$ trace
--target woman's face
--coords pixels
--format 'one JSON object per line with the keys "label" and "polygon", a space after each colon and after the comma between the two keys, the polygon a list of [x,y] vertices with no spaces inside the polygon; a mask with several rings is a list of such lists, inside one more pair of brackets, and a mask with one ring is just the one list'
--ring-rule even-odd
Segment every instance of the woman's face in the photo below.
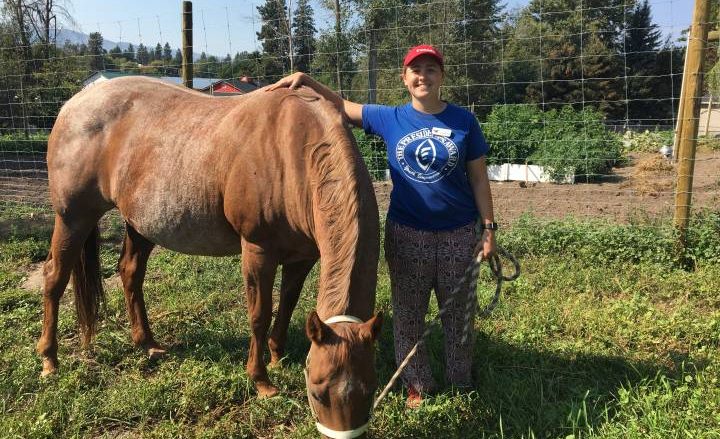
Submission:
{"label": "woman's face", "polygon": [[427,55],[422,55],[411,62],[410,65],[403,69],[402,80],[413,98],[423,101],[430,99],[439,99],[439,91],[444,79],[444,73],[440,65],[433,56]]}

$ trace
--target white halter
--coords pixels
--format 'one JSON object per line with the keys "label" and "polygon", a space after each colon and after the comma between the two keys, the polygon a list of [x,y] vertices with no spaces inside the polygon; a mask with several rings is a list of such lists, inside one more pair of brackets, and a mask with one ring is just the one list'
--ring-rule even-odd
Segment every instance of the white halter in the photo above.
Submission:
{"label": "white halter", "polygon": [[[361,435],[367,431],[372,417],[372,410],[367,422],[359,427],[351,430],[340,431],[331,429],[323,425],[318,421],[318,417],[313,405],[313,400],[308,385],[308,372],[307,368],[310,360],[310,355],[309,352],[306,361],[306,366],[304,369],[304,373],[306,384],[307,395],[309,404],[312,414],[316,421],[316,428],[321,434],[334,439],[353,439]],[[363,323],[363,321],[356,317],[348,315],[336,315],[323,322],[328,325],[335,323]]]}

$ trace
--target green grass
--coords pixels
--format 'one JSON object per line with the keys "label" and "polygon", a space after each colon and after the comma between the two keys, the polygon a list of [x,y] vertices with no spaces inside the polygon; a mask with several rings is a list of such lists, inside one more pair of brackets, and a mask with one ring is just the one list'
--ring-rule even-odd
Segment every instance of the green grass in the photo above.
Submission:
{"label": "green grass", "polygon": [[[700,259],[692,273],[645,258],[600,260],[581,250],[566,254],[558,247],[546,252],[529,240],[522,257],[523,274],[516,282],[506,285],[504,299],[489,319],[477,321],[473,391],[445,390],[416,411],[405,411],[403,393],[394,390],[375,414],[370,433],[377,438],[680,438],[718,438],[720,432],[720,265],[712,258]],[[40,361],[33,349],[41,328],[41,294],[20,289],[28,265],[45,260],[49,227],[16,227],[0,235],[0,383],[0,437],[16,438],[73,437],[238,437],[299,438],[316,436],[305,396],[302,368],[308,344],[303,332],[304,317],[314,305],[318,270],[313,270],[292,321],[286,366],[269,372],[283,395],[269,400],[258,399],[244,369],[249,337],[238,258],[189,257],[164,250],[156,251],[151,258],[145,288],[150,318],[158,340],[170,348],[168,357],[153,363],[131,345],[121,290],[109,288],[107,308],[92,350],[81,350],[70,294],[66,295],[61,306],[59,331],[61,370],[59,375],[40,381]],[[375,364],[383,384],[394,371],[388,276],[381,260],[377,307],[387,314]],[[102,258],[106,277],[113,274],[118,251],[119,221],[106,221]],[[437,380],[443,383],[441,332],[435,322],[429,348]],[[493,289],[486,267],[479,286],[486,301]],[[511,245],[526,232],[519,226],[499,238]],[[437,315],[437,306],[432,305],[429,320]],[[643,239],[649,235],[646,229],[637,229]]]}

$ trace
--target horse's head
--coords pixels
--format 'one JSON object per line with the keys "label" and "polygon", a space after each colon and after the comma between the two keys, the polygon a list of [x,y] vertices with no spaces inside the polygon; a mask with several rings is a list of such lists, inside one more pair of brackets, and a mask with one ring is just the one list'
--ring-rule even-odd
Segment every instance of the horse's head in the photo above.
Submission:
{"label": "horse's head", "polygon": [[310,407],[316,419],[318,430],[325,436],[333,438],[351,438],[363,435],[370,419],[374,394],[377,387],[377,379],[374,367],[374,342],[379,335],[383,316],[379,314],[365,322],[351,316],[336,316],[324,322],[320,319],[316,312],[312,311],[308,317],[306,325],[306,332],[311,344],[306,363],[305,377]]}

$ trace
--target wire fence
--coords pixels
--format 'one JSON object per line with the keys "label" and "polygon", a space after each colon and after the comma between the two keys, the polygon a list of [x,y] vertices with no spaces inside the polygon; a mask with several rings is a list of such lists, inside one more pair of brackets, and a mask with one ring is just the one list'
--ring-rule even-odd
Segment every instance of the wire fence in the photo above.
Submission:
{"label": "wire fence", "polygon": [[[501,220],[510,222],[525,212],[551,217],[573,216],[629,221],[639,215],[668,216],[673,208],[677,166],[672,157],[689,23],[676,17],[692,4],[688,1],[581,0],[512,2],[512,9],[492,0],[444,0],[407,3],[389,0],[339,1],[339,12],[305,1],[289,2],[272,0],[242,9],[226,7],[195,10],[193,21],[196,87],[209,94],[241,94],[270,83],[295,70],[304,70],[354,102],[402,105],[410,100],[400,77],[402,58],[408,47],[422,43],[435,44],[445,55],[443,98],[475,113],[492,148],[488,158],[496,207]],[[179,34],[179,6],[176,17],[158,9],[142,17],[106,17],[103,24],[79,26],[114,30],[81,35],[54,27],[63,20],[45,21],[25,8],[30,1],[0,1],[0,211],[21,208],[50,212],[45,154],[48,136],[61,105],[84,87],[117,76],[136,74],[159,76],[168,81],[179,83],[181,54],[170,36]],[[699,118],[698,150],[694,168],[693,209],[715,209],[720,199],[720,75],[718,64],[718,37],[707,42],[705,57],[705,85]],[[374,180],[382,210],[390,197],[385,144],[355,129],[359,147]],[[718,30],[718,6],[713,5],[709,29]],[[102,48],[105,40],[117,41],[115,46]]]}

